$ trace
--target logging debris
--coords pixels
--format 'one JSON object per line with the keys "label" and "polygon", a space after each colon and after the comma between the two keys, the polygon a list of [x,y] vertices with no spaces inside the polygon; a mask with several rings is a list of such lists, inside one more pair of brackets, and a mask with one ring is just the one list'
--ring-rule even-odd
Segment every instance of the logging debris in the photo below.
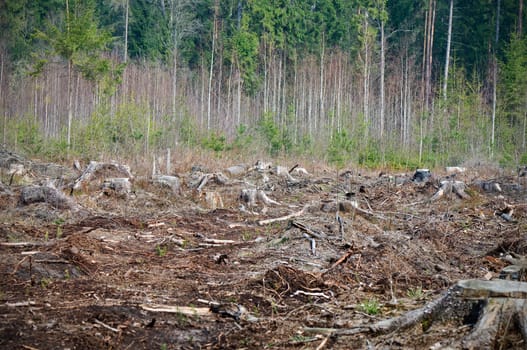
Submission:
{"label": "logging debris", "polygon": [[[52,348],[123,348],[136,349],[169,348],[264,348],[270,344],[285,349],[304,347],[335,349],[364,348],[394,349],[489,348],[523,349],[524,286],[526,275],[527,240],[521,229],[527,222],[527,208],[517,172],[468,167],[461,175],[443,177],[446,170],[428,169],[439,179],[454,184],[463,178],[466,197],[444,189],[441,199],[431,201],[442,183],[432,179],[422,182],[412,181],[409,174],[352,169],[335,176],[335,171],[313,163],[307,176],[296,162],[283,168],[299,182],[292,183],[287,175],[279,175],[276,163],[256,167],[219,165],[207,164],[188,169],[178,163],[177,176],[144,174],[132,177],[110,166],[79,182],[81,190],[66,198],[85,210],[81,216],[66,203],[54,205],[44,200],[22,205],[21,196],[27,186],[46,186],[64,194],[82,174],[69,165],[75,176],[60,177],[61,167],[37,166],[29,160],[11,158],[13,164],[22,164],[28,170],[25,184],[16,177],[10,186],[6,168],[1,168],[2,181],[0,233],[0,307],[0,348],[42,348],[41,343]],[[127,196],[105,196],[102,184],[116,178],[128,178],[131,188]],[[499,183],[502,191],[485,191],[476,181]],[[507,221],[501,214],[510,214],[513,221]],[[155,180],[172,179],[172,185]]]}

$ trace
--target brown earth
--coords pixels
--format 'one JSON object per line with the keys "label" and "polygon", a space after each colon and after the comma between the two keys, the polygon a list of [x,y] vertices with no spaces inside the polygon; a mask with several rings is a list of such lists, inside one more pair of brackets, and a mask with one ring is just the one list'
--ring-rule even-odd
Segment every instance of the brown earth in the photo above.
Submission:
{"label": "brown earth", "polygon": [[[21,202],[22,189],[52,179],[66,196],[80,172],[59,165],[31,162],[5,151],[0,154],[1,181],[0,192],[0,349],[398,349],[436,349],[450,345],[469,333],[473,324],[466,320],[446,320],[425,328],[425,324],[385,335],[367,331],[333,336],[331,330],[365,326],[419,308],[462,279],[494,279],[508,263],[499,258],[506,253],[524,254],[527,250],[525,195],[514,176],[477,167],[455,177],[467,184],[467,199],[448,193],[436,201],[429,201],[447,174],[434,170],[432,180],[421,184],[410,181],[411,173],[391,176],[349,170],[337,178],[335,174],[308,168],[309,175],[292,173],[293,178],[280,176],[273,170],[248,170],[237,176],[225,175],[220,182],[212,178],[197,191],[202,175],[214,173],[200,169],[181,173],[179,191],[153,184],[149,178],[134,177],[130,193],[100,187],[103,180],[120,174],[97,173],[82,190],[71,193],[76,206],[64,209],[51,201]],[[240,192],[255,187],[280,204],[241,203]],[[496,346],[523,348],[525,344],[504,334]],[[479,180],[500,184],[502,192],[483,190]],[[496,214],[507,206],[515,209],[510,222]],[[338,204],[342,227],[336,218]],[[289,219],[271,221],[292,214]],[[13,164],[22,164],[16,172]]]}

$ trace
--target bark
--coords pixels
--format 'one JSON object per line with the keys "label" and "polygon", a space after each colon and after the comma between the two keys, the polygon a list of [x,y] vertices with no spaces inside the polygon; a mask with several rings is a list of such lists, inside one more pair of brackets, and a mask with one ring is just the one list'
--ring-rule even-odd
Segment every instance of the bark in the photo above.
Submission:
{"label": "bark", "polygon": [[435,322],[455,321],[459,323],[471,322],[471,316],[477,319],[472,332],[459,341],[454,340],[452,345],[456,348],[471,349],[485,349],[494,348],[500,342],[506,342],[506,336],[512,332],[519,333],[526,342],[527,336],[526,326],[527,312],[527,283],[522,282],[499,280],[488,281],[476,280],[462,280],[452,287],[443,295],[437,299],[430,302],[420,309],[414,310],[395,318],[380,321],[369,327],[359,327],[344,329],[332,329],[331,335],[350,335],[367,331],[379,334],[387,334],[391,332],[398,331],[420,324],[425,331]]}
{"label": "bark", "polygon": [[385,121],[385,36],[384,21],[381,21],[381,57],[380,68],[381,72],[380,85],[380,115],[380,137],[382,141],[384,135]]}
{"label": "bark", "polygon": [[496,55],[497,47],[499,39],[499,26],[500,10],[501,0],[497,0],[496,21],[496,28],[494,48],[493,57],[493,81],[492,110],[492,119],[491,142],[491,157],[494,153],[495,137],[496,106],[497,104],[497,68],[498,64]]}
{"label": "bark", "polygon": [[453,8],[453,4],[454,0],[450,0],[449,17],[448,31],[447,46],[446,52],[445,67],[444,75],[443,88],[443,98],[446,102],[447,96],[448,76],[449,72],[450,52],[451,42],[452,30]]}
{"label": "bark", "polygon": [[[129,13],[129,4],[130,0],[126,0],[125,11],[125,26],[124,45],[124,55],[123,59],[125,64],[127,63],[128,57],[128,41]],[[125,74],[122,75],[125,76]]]}

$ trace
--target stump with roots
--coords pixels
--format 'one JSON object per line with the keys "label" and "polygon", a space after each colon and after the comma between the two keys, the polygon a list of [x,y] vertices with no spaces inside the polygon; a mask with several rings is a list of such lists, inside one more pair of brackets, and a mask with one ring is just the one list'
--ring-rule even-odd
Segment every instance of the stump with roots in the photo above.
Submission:
{"label": "stump with roots", "polygon": [[428,303],[421,308],[410,311],[400,316],[379,321],[371,325],[364,325],[348,328],[304,328],[305,333],[322,333],[332,337],[345,336],[352,336],[361,333],[368,333],[378,336],[386,335],[392,337],[394,333],[400,332],[413,327],[421,327],[426,333],[435,323],[452,322],[469,326],[471,330],[468,334],[460,339],[447,339],[434,345],[434,349],[525,349],[527,342],[527,282],[504,280],[461,280],[449,289],[440,297]]}
{"label": "stump with roots", "polygon": [[520,348],[524,348],[527,341],[527,282],[500,280],[485,281],[481,280],[461,280],[447,291],[444,295],[419,309],[411,311],[398,317],[380,321],[369,327],[368,331],[379,334],[384,334],[411,327],[419,323],[426,330],[436,321],[446,321],[450,320],[468,323],[475,321],[471,332],[462,339],[454,341],[450,346],[463,349],[494,349],[500,344],[507,344],[507,348],[514,347],[514,343],[522,343]]}

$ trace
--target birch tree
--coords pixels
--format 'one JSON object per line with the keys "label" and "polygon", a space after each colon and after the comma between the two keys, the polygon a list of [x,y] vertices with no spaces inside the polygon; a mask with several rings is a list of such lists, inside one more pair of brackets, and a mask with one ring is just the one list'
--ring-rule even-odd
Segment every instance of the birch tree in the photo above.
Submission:
{"label": "birch tree", "polygon": [[447,97],[448,75],[449,71],[450,59],[450,52],[452,32],[453,9],[454,0],[450,0],[449,12],[448,31],[447,46],[446,50],[445,67],[444,71],[443,92],[443,98],[446,102]]}

